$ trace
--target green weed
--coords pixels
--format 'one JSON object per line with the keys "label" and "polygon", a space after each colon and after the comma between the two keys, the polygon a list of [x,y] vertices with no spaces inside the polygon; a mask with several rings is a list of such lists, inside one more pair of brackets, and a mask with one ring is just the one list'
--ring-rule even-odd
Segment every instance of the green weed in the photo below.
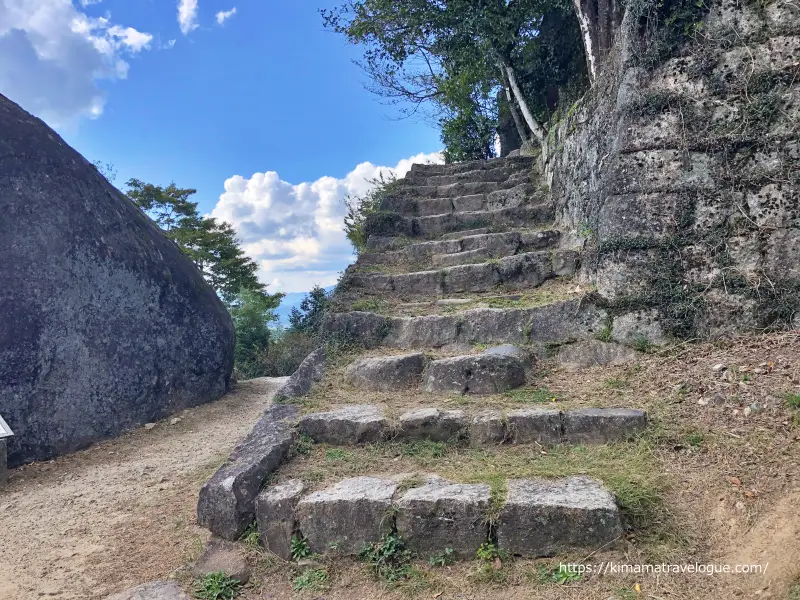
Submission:
{"label": "green weed", "polygon": [[221,571],[208,574],[198,580],[194,593],[195,598],[202,600],[231,600],[237,596],[241,586],[240,582]]}
{"label": "green weed", "polygon": [[311,569],[305,571],[295,578],[293,582],[293,591],[322,591],[328,582],[329,577],[327,571],[324,569]]}

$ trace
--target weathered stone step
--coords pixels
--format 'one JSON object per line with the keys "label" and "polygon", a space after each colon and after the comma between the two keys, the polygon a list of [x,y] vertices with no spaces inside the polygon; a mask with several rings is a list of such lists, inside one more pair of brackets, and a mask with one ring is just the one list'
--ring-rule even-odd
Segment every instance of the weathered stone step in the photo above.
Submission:
{"label": "weathered stone step", "polygon": [[[556,246],[560,239],[560,232],[556,230],[543,230],[539,231],[513,231],[498,233],[484,233],[456,236],[452,239],[445,239],[405,245],[395,250],[379,251],[362,253],[359,257],[359,265],[397,265],[406,264],[440,266],[450,266],[475,262],[477,258],[497,258]],[[398,238],[374,238],[373,247],[379,248],[392,245],[380,240],[394,240]]]}
{"label": "weathered stone step", "polygon": [[369,238],[376,237],[384,238],[401,236],[410,237],[438,238],[445,234],[479,229],[497,232],[512,229],[517,229],[521,226],[530,227],[542,226],[553,222],[554,208],[551,202],[492,210],[441,214],[427,217],[405,217],[397,213],[385,212],[369,215],[365,224],[365,230]]}
{"label": "weathered stone step", "polygon": [[582,298],[530,308],[480,308],[467,310],[454,315],[435,315],[415,317],[388,317],[368,312],[357,311],[328,314],[322,327],[329,333],[345,336],[366,347],[386,346],[400,348],[435,348],[451,346],[469,346],[476,343],[497,344],[560,343],[593,337],[604,328],[608,315],[605,310]]}
{"label": "weathered stone step", "polygon": [[406,185],[441,186],[456,183],[491,182],[501,183],[514,176],[518,179],[530,177],[528,170],[511,167],[506,164],[488,169],[478,169],[456,173],[439,175],[409,172],[402,181]]}
{"label": "weathered stone step", "polygon": [[464,196],[433,198],[397,197],[387,199],[381,206],[381,210],[396,212],[401,215],[423,217],[450,213],[471,212],[486,210],[494,210],[513,207],[536,200],[543,201],[543,195],[537,198],[534,187],[529,182],[509,187],[505,187],[486,193],[477,193]]}
{"label": "weathered stone step", "polygon": [[[379,405],[348,405],[333,410],[304,415],[299,422],[299,431],[316,442],[345,446],[376,442],[380,440],[422,440],[464,442],[476,447],[501,444],[603,444],[627,439],[643,431],[648,424],[645,411],[623,408],[590,408],[565,411],[547,408],[527,408],[507,411],[489,410],[476,413],[470,417],[462,410],[445,410],[434,407],[413,408],[394,421],[386,417]],[[520,363],[506,360],[499,372],[487,373],[480,361],[499,357],[485,354],[433,361],[429,364],[437,370],[433,376],[426,376],[426,380],[435,382],[434,392],[466,393],[462,388],[464,380],[486,388],[476,392],[487,394],[502,392],[512,377],[515,382],[524,383],[524,369]],[[454,389],[450,388],[448,377],[460,383]],[[477,365],[472,375],[463,372],[471,365]]]}
{"label": "weathered stone step", "polygon": [[420,271],[402,274],[356,273],[349,275],[345,285],[364,290],[370,294],[378,295],[393,292],[404,298],[473,292],[485,292],[501,286],[506,289],[513,290],[537,287],[550,278],[561,276],[572,276],[577,268],[578,253],[570,250],[552,250],[531,252],[509,256],[485,263],[450,266],[437,270]]}
{"label": "weathered stone step", "polygon": [[[283,552],[290,547],[292,534],[305,540],[311,551],[322,554],[332,552],[348,555],[358,554],[366,544],[378,543],[386,535],[399,535],[409,549],[425,559],[451,547],[456,558],[472,559],[479,547],[490,539],[490,518],[491,487],[486,484],[462,484],[450,482],[435,475],[428,475],[422,484],[407,489],[400,484],[409,477],[399,476],[395,478],[361,476],[343,480],[330,487],[303,496],[303,484],[297,480],[267,487],[258,498],[258,518],[265,546]],[[620,514],[613,495],[598,481],[583,475],[554,480],[536,479],[515,479],[507,482],[507,494],[495,528],[499,549],[514,555],[540,557],[578,549],[596,549],[612,542],[622,534]],[[273,510],[277,502],[280,510]]]}
{"label": "weathered stone step", "polygon": [[411,166],[410,174],[441,175],[448,175],[480,169],[492,169],[501,166],[505,166],[521,170],[526,169],[531,169],[535,163],[535,158],[531,157],[504,157],[485,160],[478,160],[447,164],[428,164],[416,163]]}

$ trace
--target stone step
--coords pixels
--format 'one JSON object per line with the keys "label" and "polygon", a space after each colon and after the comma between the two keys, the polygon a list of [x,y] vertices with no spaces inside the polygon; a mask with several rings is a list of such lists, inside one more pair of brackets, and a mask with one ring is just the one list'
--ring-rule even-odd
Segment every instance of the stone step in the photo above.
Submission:
{"label": "stone step", "polygon": [[290,547],[292,535],[304,539],[313,553],[356,555],[368,544],[378,543],[388,535],[399,536],[410,550],[424,560],[451,547],[456,558],[472,559],[480,546],[489,541],[494,530],[499,549],[513,555],[535,558],[575,550],[595,550],[611,543],[622,534],[621,517],[614,496],[598,481],[583,475],[554,480],[538,479],[517,479],[506,482],[507,493],[496,522],[490,523],[491,491],[490,485],[453,483],[435,475],[427,475],[421,483],[409,488],[400,484],[418,481],[407,476],[387,477],[361,476],[343,480],[325,489],[306,494],[302,482],[295,480],[266,487],[257,501],[259,526],[266,547],[282,550]]}
{"label": "stone step", "polygon": [[430,174],[414,172],[409,172],[402,181],[407,185],[439,186],[462,182],[503,182],[513,176],[524,177],[529,177],[529,170],[516,167],[512,165],[502,165],[487,169],[477,169],[449,174]]}
{"label": "stone step", "polygon": [[[528,408],[508,411],[484,410],[469,416],[462,410],[447,410],[435,407],[424,407],[410,410],[395,420],[389,419],[379,405],[347,405],[329,411],[304,415],[299,422],[299,431],[318,443],[351,446],[386,440],[414,441],[419,440],[466,442],[475,447],[502,444],[538,444],[550,446],[558,444],[604,444],[629,439],[647,427],[647,415],[644,411],[624,408],[590,408],[561,411],[557,409]],[[449,394],[454,392],[463,393],[494,394],[525,383],[524,362],[530,358],[520,358],[511,353],[486,353],[431,361],[425,379],[426,385],[431,384],[431,392]],[[487,358],[500,360],[494,363],[486,362]]]}
{"label": "stone step", "polygon": [[448,175],[481,169],[492,169],[502,166],[523,170],[533,168],[536,159],[532,157],[505,157],[485,160],[478,160],[447,164],[428,164],[416,163],[411,166],[410,174],[440,175]]}
{"label": "stone step", "polygon": [[359,265],[375,266],[380,265],[407,265],[442,267],[479,262],[479,258],[486,260],[555,247],[561,238],[561,232],[550,229],[539,231],[508,231],[501,233],[484,233],[476,235],[467,235],[450,240],[436,240],[407,245],[397,250],[385,252],[366,252],[357,258]]}
{"label": "stone step", "polygon": [[[513,231],[498,233],[480,233],[472,235],[463,235],[446,240],[442,239],[401,246],[396,249],[362,253],[359,257],[358,264],[367,266],[386,265],[449,266],[478,262],[479,257],[487,260],[557,246],[561,235],[558,230],[540,230],[538,231]],[[390,243],[384,245],[377,240],[394,240],[398,238],[377,238],[373,247],[391,247]]]}
{"label": "stone step", "polygon": [[413,216],[424,217],[450,213],[471,212],[515,207],[533,200],[543,200],[544,196],[536,198],[536,190],[531,183],[523,183],[510,187],[506,187],[485,193],[477,193],[464,196],[433,198],[397,197],[388,198],[381,204],[381,210],[395,212],[407,216]]}
{"label": "stone step", "polygon": [[343,288],[350,287],[360,289],[371,295],[394,293],[402,298],[488,291],[500,287],[510,290],[526,289],[536,287],[553,277],[572,276],[577,268],[579,252],[568,250],[554,250],[529,252],[505,257],[488,262],[444,267],[439,270],[420,271],[401,274],[351,273],[344,282]]}
{"label": "stone step", "polygon": [[[510,208],[480,211],[448,213],[424,217],[414,217],[404,216],[394,212],[379,212],[368,216],[365,223],[365,229],[368,239],[375,237],[381,239],[396,237],[437,239],[446,234],[478,229],[498,232],[516,229],[523,225],[529,227],[543,226],[552,222],[554,217],[554,206],[549,201],[537,204],[526,204]],[[383,241],[383,248],[399,247],[407,243],[401,240],[393,246]]]}
{"label": "stone step", "polygon": [[324,320],[323,327],[326,332],[345,337],[367,348],[383,346],[399,348],[431,348],[472,346],[477,343],[496,344],[561,343],[591,338],[603,330],[608,318],[607,311],[583,297],[529,308],[476,308],[453,314],[406,317],[389,317],[369,312],[357,311],[330,313]]}

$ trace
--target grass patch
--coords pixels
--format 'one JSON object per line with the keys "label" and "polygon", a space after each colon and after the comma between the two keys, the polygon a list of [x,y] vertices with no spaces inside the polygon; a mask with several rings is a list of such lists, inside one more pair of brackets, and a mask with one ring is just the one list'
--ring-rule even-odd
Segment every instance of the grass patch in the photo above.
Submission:
{"label": "grass patch", "polygon": [[323,591],[327,585],[329,578],[327,571],[324,569],[311,569],[305,571],[295,578],[292,587],[294,591]]}
{"label": "grass patch", "polygon": [[543,387],[541,388],[520,388],[504,392],[504,396],[521,403],[542,403],[559,401],[560,399],[557,395],[551,392],[548,388]]}
{"label": "grass patch", "polygon": [[437,442],[429,440],[415,440],[402,444],[401,455],[409,457],[413,457],[430,458],[434,459],[444,456],[448,448],[446,442]]}
{"label": "grass patch", "polygon": [[796,583],[791,585],[788,592],[788,600],[800,600],[800,583]]}
{"label": "grass patch", "polygon": [[785,395],[785,401],[788,408],[793,409],[800,409],[800,393],[788,393],[788,391]]}
{"label": "grass patch", "polygon": [[345,460],[349,459],[351,457],[351,453],[345,449],[339,448],[334,448],[326,450],[325,455],[325,460],[329,462],[333,462]]}
{"label": "grass patch", "polygon": [[628,380],[624,378],[615,377],[607,379],[604,383],[605,387],[616,390],[621,390],[630,387],[630,384]]}
{"label": "grass patch", "polygon": [[260,551],[260,535],[258,530],[256,521],[254,519],[248,526],[240,537],[240,540],[251,550],[256,551]]}
{"label": "grass patch", "polygon": [[355,311],[372,312],[381,312],[385,305],[385,303],[381,300],[372,298],[370,299],[361,299],[357,300],[352,303],[351,310]]}
{"label": "grass patch", "polygon": [[221,571],[208,574],[198,580],[194,592],[194,597],[203,600],[231,600],[237,596],[241,586],[240,582]]}
{"label": "grass patch", "polygon": [[569,570],[560,564],[556,565],[538,565],[531,573],[531,579],[539,585],[555,584],[560,585],[566,585],[580,581],[582,578],[582,574],[576,570],[574,571]]}

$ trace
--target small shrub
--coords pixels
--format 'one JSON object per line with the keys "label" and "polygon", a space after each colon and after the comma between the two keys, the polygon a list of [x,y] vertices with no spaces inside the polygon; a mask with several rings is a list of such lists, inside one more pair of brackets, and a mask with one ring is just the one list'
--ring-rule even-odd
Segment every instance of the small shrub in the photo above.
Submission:
{"label": "small shrub", "polygon": [[310,454],[312,450],[313,446],[313,439],[305,433],[301,433],[297,438],[294,447],[294,455],[301,455],[305,456]]}
{"label": "small shrub", "polygon": [[305,571],[295,578],[293,582],[293,591],[323,591],[329,579],[327,571],[324,569],[312,569]]}
{"label": "small shrub", "polygon": [[290,554],[293,561],[298,561],[311,556],[312,552],[305,538],[301,538],[297,536],[292,536],[290,544]]}
{"label": "small shrub", "polygon": [[476,552],[476,557],[480,560],[484,562],[493,562],[495,559],[500,558],[500,551],[493,543],[489,542],[483,542]]}
{"label": "small shrub", "polygon": [[429,565],[436,567],[442,567],[454,564],[455,560],[454,556],[454,552],[452,548],[447,547],[442,553],[429,557]]}
{"label": "small shrub", "polygon": [[410,577],[410,563],[414,554],[408,549],[400,536],[396,534],[389,534],[384,536],[380,542],[364,545],[359,555],[360,559],[368,564],[376,577],[389,583],[394,583]]}
{"label": "small shrub", "polygon": [[206,575],[198,580],[197,585],[194,591],[194,596],[201,600],[231,600],[237,596],[241,586],[240,582],[221,571]]}
{"label": "small shrub", "polygon": [[377,178],[372,179],[368,182],[374,187],[362,196],[348,196],[345,200],[347,213],[344,220],[346,236],[353,246],[357,254],[361,253],[366,247],[366,243],[369,235],[380,233],[382,229],[390,226],[385,220],[379,217],[381,203],[398,187],[396,177],[392,174],[386,176],[382,174]]}

